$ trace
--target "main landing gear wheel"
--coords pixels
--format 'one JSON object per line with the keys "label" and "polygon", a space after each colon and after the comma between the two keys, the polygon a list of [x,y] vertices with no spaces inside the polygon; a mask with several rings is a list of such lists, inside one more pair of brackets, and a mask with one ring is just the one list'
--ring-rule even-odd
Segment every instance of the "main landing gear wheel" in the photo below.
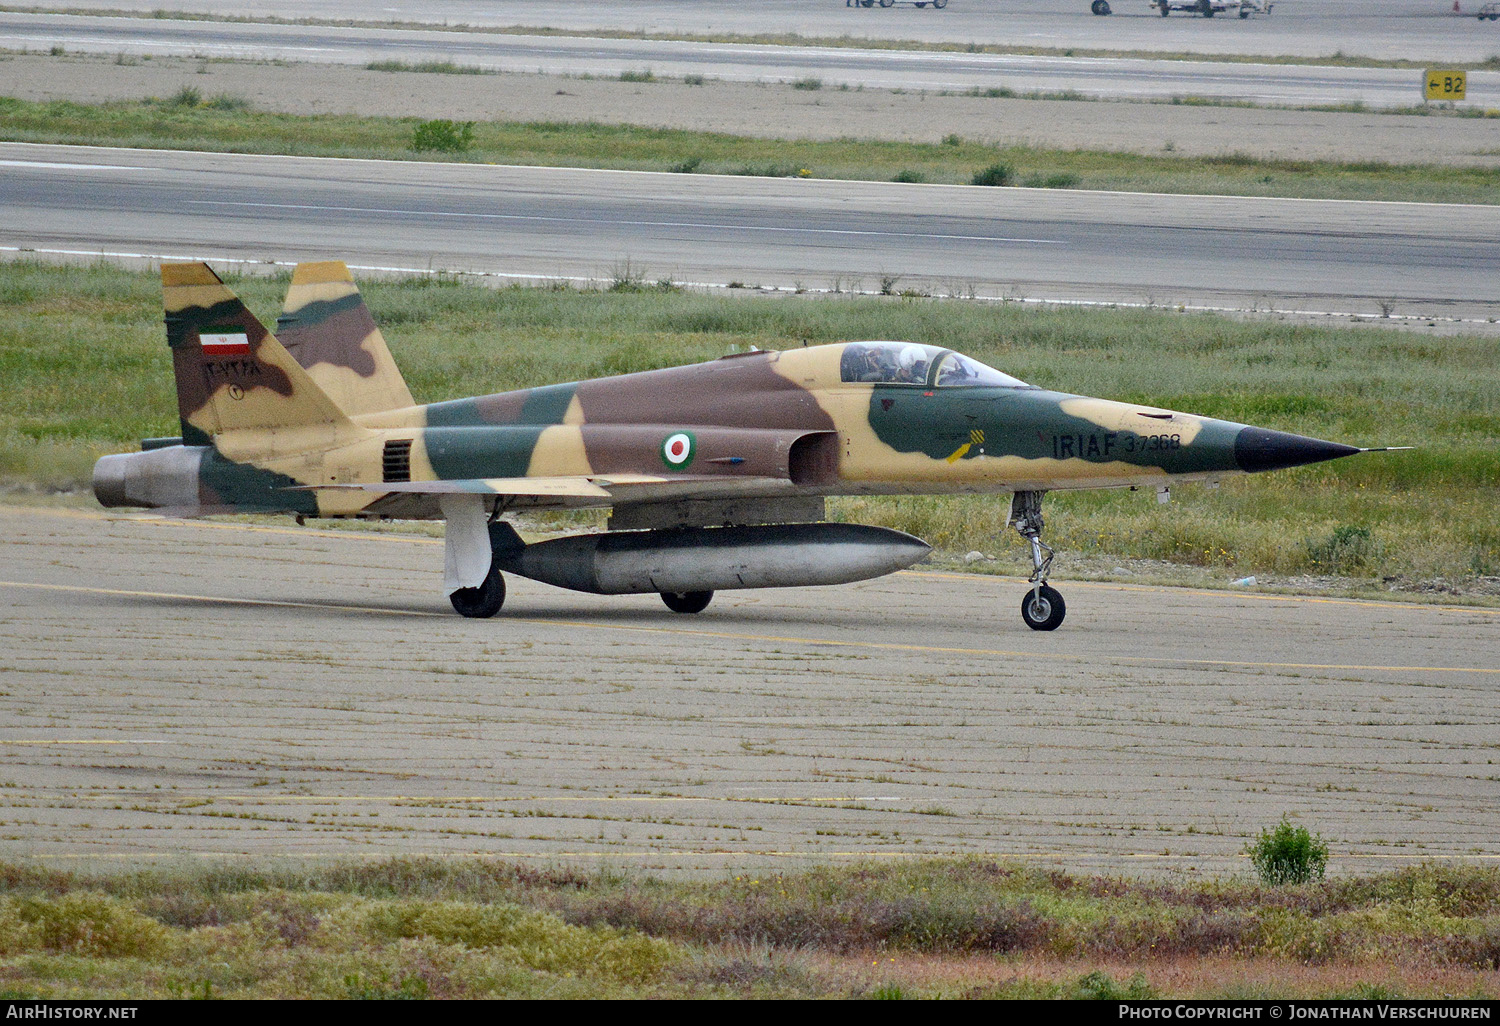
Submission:
{"label": "main landing gear wheel", "polygon": [[1106,16],[1111,14],[1111,8],[1107,0],[1093,0],[1091,8],[1093,14],[1099,16]]}
{"label": "main landing gear wheel", "polygon": [[1043,585],[1024,596],[1021,608],[1024,621],[1032,630],[1045,631],[1055,630],[1064,621],[1066,608],[1062,595],[1048,585]]}
{"label": "main landing gear wheel", "polygon": [[488,618],[494,616],[502,607],[506,593],[503,577],[497,567],[492,566],[486,579],[477,587],[459,589],[450,594],[450,600],[456,612],[467,618]]}
{"label": "main landing gear wheel", "polygon": [[1029,580],[1033,587],[1023,600],[1022,614],[1027,626],[1035,630],[1050,631],[1059,627],[1065,618],[1066,607],[1061,595],[1047,583],[1054,557],[1054,551],[1039,538],[1045,526],[1041,511],[1041,502],[1044,491],[1020,491],[1013,495],[1009,521],[1020,535],[1030,543],[1034,570]]}
{"label": "main landing gear wheel", "polygon": [[704,610],[710,603],[714,595],[714,591],[695,591],[697,592],[674,593],[664,592],[660,595],[666,605],[672,612],[682,614],[695,614]]}

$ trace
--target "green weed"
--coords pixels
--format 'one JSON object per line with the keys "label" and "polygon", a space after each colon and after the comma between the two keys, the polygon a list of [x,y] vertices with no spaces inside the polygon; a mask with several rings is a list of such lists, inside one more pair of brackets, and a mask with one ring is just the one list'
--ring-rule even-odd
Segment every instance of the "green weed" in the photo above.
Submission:
{"label": "green weed", "polygon": [[1304,827],[1295,827],[1284,817],[1274,830],[1263,830],[1259,837],[1245,849],[1261,880],[1269,885],[1300,884],[1323,877],[1329,856],[1328,848],[1321,838],[1312,834]]}
{"label": "green weed", "polygon": [[222,111],[246,111],[251,109],[251,103],[244,97],[232,94],[221,93],[214,96],[203,105],[208,109]]}
{"label": "green weed", "polygon": [[1124,984],[1119,983],[1109,974],[1101,970],[1096,970],[1082,976],[1074,985],[1072,996],[1080,999],[1109,1001],[1152,1000],[1158,996],[1143,974],[1137,972]]}
{"label": "green weed", "polygon": [[33,949],[102,958],[148,957],[160,952],[166,942],[167,930],[160,924],[115,899],[99,893],[82,892],[55,897],[0,897],[0,952],[11,954]]}
{"label": "green weed", "polygon": [[1366,569],[1377,554],[1369,528],[1353,525],[1339,525],[1329,534],[1306,543],[1308,558],[1312,566],[1325,572],[1344,574],[1353,574]]}
{"label": "green weed", "polygon": [[1008,165],[1001,163],[995,163],[982,170],[975,173],[970,183],[977,186],[1004,186],[1010,183],[1014,175],[1012,168]]}
{"label": "green weed", "polygon": [[469,121],[460,123],[444,119],[425,121],[417,126],[413,131],[411,147],[415,152],[435,151],[447,153],[457,153],[466,151],[472,146],[474,135],[474,121]]}
{"label": "green weed", "polygon": [[495,72],[472,65],[460,65],[450,61],[430,61],[410,63],[398,60],[374,61],[365,65],[366,69],[375,71],[462,75],[478,75],[495,74]]}
{"label": "green weed", "polygon": [[201,102],[201,93],[197,88],[184,85],[174,95],[165,102],[165,106],[181,108],[191,108],[199,106]]}
{"label": "green weed", "polygon": [[1028,176],[1022,183],[1025,187],[1032,188],[1067,189],[1077,188],[1080,184],[1081,180],[1078,175],[1068,172],[1042,174]]}

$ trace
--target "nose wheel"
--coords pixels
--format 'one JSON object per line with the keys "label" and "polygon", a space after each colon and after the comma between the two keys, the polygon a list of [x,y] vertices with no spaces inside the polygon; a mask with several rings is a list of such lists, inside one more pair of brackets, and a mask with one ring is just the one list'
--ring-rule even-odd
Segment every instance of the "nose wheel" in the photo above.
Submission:
{"label": "nose wheel", "polygon": [[1055,552],[1041,540],[1040,535],[1045,526],[1041,511],[1041,500],[1044,492],[1021,491],[1013,495],[1010,520],[1019,534],[1031,544],[1034,571],[1029,580],[1034,588],[1023,598],[1022,613],[1024,622],[1033,630],[1050,631],[1061,625],[1067,611],[1062,595],[1047,584]]}
{"label": "nose wheel", "polygon": [[1041,585],[1024,596],[1021,608],[1023,618],[1027,626],[1035,630],[1046,631],[1054,630],[1062,623],[1066,613],[1066,607],[1062,596],[1050,586]]}

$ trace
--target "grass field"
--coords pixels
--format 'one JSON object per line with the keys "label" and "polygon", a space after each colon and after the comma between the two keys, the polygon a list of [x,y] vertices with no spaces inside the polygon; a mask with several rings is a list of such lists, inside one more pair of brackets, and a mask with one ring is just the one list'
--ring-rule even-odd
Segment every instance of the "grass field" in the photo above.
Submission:
{"label": "grass field", "polygon": [[[914,182],[970,184],[978,173],[999,164],[1008,169],[1007,184],[1055,188],[1406,201],[1500,203],[1500,168],[1366,162],[1270,160],[1234,153],[1209,158],[989,145],[952,136],[933,144],[862,140],[775,140],[691,131],[588,123],[486,121],[474,123],[472,141],[462,153],[413,149],[418,119],[333,115],[303,116],[255,111],[242,96],[205,96],[188,87],[174,97],[97,105],[0,98],[0,140],[13,141],[387,159],[430,159],[527,165]],[[653,89],[692,88],[677,82],[657,82]]]}
{"label": "grass field", "polygon": [[1170,883],[1078,876],[986,861],[915,861],[686,881],[468,859],[274,865],[184,865],[95,875],[0,863],[0,997],[161,998],[765,997],[1284,998],[1494,997],[1500,992],[1500,872],[1492,868],[1422,866],[1398,873],[1272,888],[1237,880]]}
{"label": "grass field", "polygon": [[[1368,455],[1296,470],[1228,480],[1219,488],[1180,487],[1169,506],[1128,490],[1053,495],[1048,498],[1049,538],[1064,558],[1166,560],[1232,576],[1253,573],[1344,575],[1378,588],[1485,590],[1485,579],[1500,575],[1500,350],[1491,339],[1461,336],[1433,338],[1376,328],[1324,328],[1158,311],[1051,309],[925,298],[707,294],[653,289],[483,288],[440,277],[364,282],[366,298],[420,402],[714,359],[735,347],[782,348],[859,338],[904,338],[952,347],[1043,387],[1156,405],[1366,446],[1415,444],[1414,452]],[[178,430],[157,275],[110,266],[62,267],[22,261],[0,266],[0,480],[60,489],[85,487],[94,457]],[[987,566],[1009,573],[1021,564],[1020,540],[1003,528],[1006,504],[987,497],[834,500],[836,517],[910,530],[949,554],[979,550],[1002,558]],[[288,281],[284,276],[231,279],[263,321],[273,323]]]}

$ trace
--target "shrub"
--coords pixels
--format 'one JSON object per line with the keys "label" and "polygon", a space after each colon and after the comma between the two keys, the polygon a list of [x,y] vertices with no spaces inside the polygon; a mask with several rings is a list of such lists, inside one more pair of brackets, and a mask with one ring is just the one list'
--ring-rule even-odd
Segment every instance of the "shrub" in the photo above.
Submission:
{"label": "shrub", "polygon": [[1320,569],[1334,573],[1347,574],[1364,568],[1377,553],[1369,528],[1352,525],[1343,525],[1335,528],[1331,534],[1320,539],[1309,539],[1306,544],[1309,560]]}
{"label": "shrub", "polygon": [[168,107],[197,107],[201,101],[201,93],[197,88],[190,86],[183,86],[170,98],[164,103]]}
{"label": "shrub", "polygon": [[1075,983],[1072,996],[1078,999],[1112,1001],[1137,1000],[1150,1000],[1158,996],[1143,974],[1138,972],[1123,984],[1117,981],[1109,974],[1101,970],[1095,970],[1083,976]]}
{"label": "shrub", "polygon": [[622,71],[619,77],[619,81],[624,82],[652,82],[657,81],[652,70],[648,68],[637,71]]}
{"label": "shrub", "polygon": [[429,997],[429,986],[426,980],[416,976],[408,976],[395,983],[385,978],[375,981],[368,980],[361,974],[350,974],[345,977],[345,984],[348,1000],[423,1000]]}
{"label": "shrub", "polygon": [[160,951],[169,936],[166,927],[122,903],[101,893],[84,892],[64,895],[58,898],[5,898],[0,906],[0,942],[10,953],[35,947],[52,952],[109,958],[126,957],[147,957]]}
{"label": "shrub", "polygon": [[215,96],[204,105],[210,109],[225,111],[245,111],[250,109],[251,105],[249,101],[242,96],[226,93],[222,93]]}
{"label": "shrub", "polygon": [[806,77],[801,79],[796,80],[791,83],[794,89],[812,91],[821,90],[823,86],[822,79],[815,77]]}
{"label": "shrub", "polygon": [[1001,163],[996,163],[983,170],[975,173],[972,179],[972,184],[978,186],[1004,186],[1010,183],[1013,176],[1013,171],[1008,165]]}
{"label": "shrub", "polygon": [[695,173],[701,165],[702,161],[702,157],[690,157],[672,166],[670,169],[674,173],[687,174]]}
{"label": "shrub", "polygon": [[545,972],[590,975],[631,982],[645,982],[656,979],[677,957],[677,949],[666,941],[603,927],[591,929],[567,924],[554,915],[509,904],[474,905],[458,902],[399,901],[372,903],[357,916],[358,931],[375,940],[387,942],[403,939],[428,938],[443,944],[459,944],[471,949],[492,949],[502,957]]}
{"label": "shrub", "polygon": [[919,172],[908,169],[903,169],[892,178],[892,182],[903,183],[921,183],[925,181],[925,176]]}
{"label": "shrub", "polygon": [[1062,189],[1076,188],[1080,184],[1080,180],[1077,175],[1067,172],[1030,176],[1022,183],[1029,188],[1039,188]]}
{"label": "shrub", "polygon": [[414,130],[412,148],[415,151],[465,152],[472,146],[474,121],[460,123],[445,119],[437,119],[421,123]]}
{"label": "shrub", "polygon": [[772,164],[760,165],[748,164],[729,171],[731,175],[767,177],[807,177],[801,174],[802,169],[787,165]]}
{"label": "shrub", "polygon": [[1245,849],[1261,880],[1268,885],[1298,884],[1323,878],[1329,855],[1328,848],[1320,836],[1311,834],[1305,827],[1295,827],[1284,817],[1274,830],[1263,830],[1258,839]]}

